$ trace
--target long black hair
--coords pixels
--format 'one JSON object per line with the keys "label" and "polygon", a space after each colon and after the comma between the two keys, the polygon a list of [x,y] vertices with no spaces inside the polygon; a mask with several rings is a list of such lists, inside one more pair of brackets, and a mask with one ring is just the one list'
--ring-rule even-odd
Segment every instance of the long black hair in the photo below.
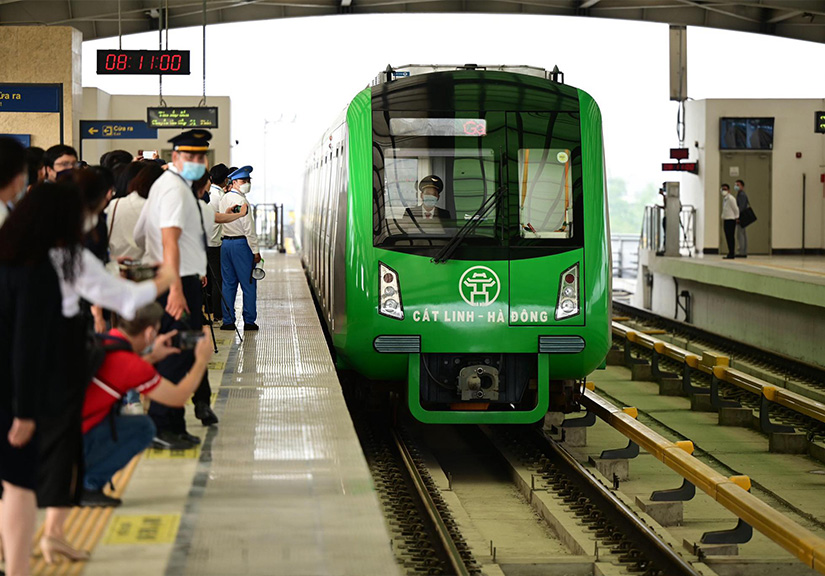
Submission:
{"label": "long black hair", "polygon": [[70,282],[74,281],[79,265],[82,249],[84,208],[80,190],[73,184],[65,182],[59,184],[44,182],[33,187],[16,206],[0,229],[0,264],[25,265],[37,264],[49,258],[49,250],[53,248],[63,248],[65,252],[60,264],[63,278]]}

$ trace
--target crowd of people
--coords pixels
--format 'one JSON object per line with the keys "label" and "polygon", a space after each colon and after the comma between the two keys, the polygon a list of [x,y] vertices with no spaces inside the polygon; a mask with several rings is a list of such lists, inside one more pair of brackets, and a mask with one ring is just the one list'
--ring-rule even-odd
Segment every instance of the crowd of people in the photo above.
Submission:
{"label": "crowd of people", "polygon": [[15,140],[0,136],[0,481],[0,542],[7,576],[28,576],[37,507],[46,508],[44,530],[38,546],[46,562],[87,559],[88,552],[74,548],[65,538],[64,527],[71,506],[118,506],[122,501],[104,492],[115,473],[146,448],[179,450],[195,447],[201,440],[186,430],[184,405],[192,397],[196,418],[209,427],[219,422],[212,408],[207,366],[214,351],[210,322],[219,322],[222,329],[236,330],[234,305],[239,283],[242,288],[244,331],[257,331],[253,268],[260,260],[255,225],[246,196],[250,192],[252,167],[229,168],[221,163],[209,169],[207,155],[211,133],[192,129],[172,138],[171,162],[134,156],[123,149],[104,154],[96,167],[82,163],[73,147],[25,148]]}

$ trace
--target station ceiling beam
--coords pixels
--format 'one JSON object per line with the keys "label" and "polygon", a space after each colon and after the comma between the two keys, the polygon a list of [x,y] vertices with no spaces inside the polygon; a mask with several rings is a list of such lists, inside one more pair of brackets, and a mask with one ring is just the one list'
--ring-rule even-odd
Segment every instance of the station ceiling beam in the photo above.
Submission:
{"label": "station ceiling beam", "polygon": [[[472,0],[320,0],[207,0],[207,22],[211,24],[285,18],[347,14],[396,13],[470,13],[556,15],[646,21],[678,25],[697,26],[757,33],[816,42],[825,43],[825,3],[821,0]],[[0,0],[0,25],[69,25],[81,30],[86,40],[116,36],[118,32],[118,1],[112,0]],[[202,22],[202,0],[120,0],[121,26],[124,34],[157,30],[160,22],[159,8],[169,6],[169,27],[199,26]]]}

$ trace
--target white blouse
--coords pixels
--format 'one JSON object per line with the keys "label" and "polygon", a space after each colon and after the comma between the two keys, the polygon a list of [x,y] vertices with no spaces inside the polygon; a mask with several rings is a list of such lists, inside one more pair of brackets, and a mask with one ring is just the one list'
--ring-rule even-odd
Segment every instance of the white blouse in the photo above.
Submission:
{"label": "white blouse", "polygon": [[[134,237],[134,229],[146,200],[136,192],[132,192],[125,197],[116,199],[109,204],[105,211],[107,215],[107,226],[110,231],[109,242],[110,257],[115,263],[118,257],[127,257],[133,260],[141,260],[144,256],[144,249],[136,244]],[[113,268],[117,268],[116,264]]]}
{"label": "white blouse", "polygon": [[62,248],[51,248],[50,257],[59,279],[62,298],[62,312],[64,317],[71,318],[80,313],[80,306],[79,302],[81,297],[91,303],[114,311],[127,320],[133,320],[137,310],[155,300],[158,294],[154,282],[150,280],[138,283],[114,276],[106,270],[102,262],[87,249],[83,247],[74,282],[70,283],[63,278],[62,263],[67,254]]}

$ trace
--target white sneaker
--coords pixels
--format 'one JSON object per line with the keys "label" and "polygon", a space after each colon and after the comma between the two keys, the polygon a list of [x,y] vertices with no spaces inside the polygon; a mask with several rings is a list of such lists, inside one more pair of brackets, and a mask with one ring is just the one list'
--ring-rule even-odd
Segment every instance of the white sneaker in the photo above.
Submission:
{"label": "white sneaker", "polygon": [[121,410],[122,414],[131,415],[144,415],[144,409],[142,403],[129,403],[125,404]]}

